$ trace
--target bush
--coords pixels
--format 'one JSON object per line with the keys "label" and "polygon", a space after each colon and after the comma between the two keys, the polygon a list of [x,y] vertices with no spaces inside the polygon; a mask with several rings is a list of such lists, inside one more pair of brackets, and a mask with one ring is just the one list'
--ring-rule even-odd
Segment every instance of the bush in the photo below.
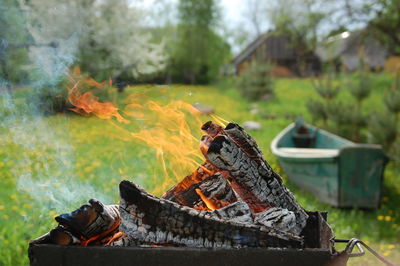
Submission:
{"label": "bush", "polygon": [[70,111],[68,110],[73,107],[67,101],[69,91],[73,88],[77,88],[81,94],[90,91],[102,102],[112,101],[116,98],[117,89],[112,86],[111,82],[98,82],[91,78],[81,73],[79,68],[77,67],[70,71],[68,78],[62,79],[56,86],[44,86],[37,89],[34,93],[37,100],[36,102],[39,110],[47,114]]}
{"label": "bush", "polygon": [[274,85],[273,81],[270,75],[272,67],[271,63],[266,63],[253,61],[244,71],[239,78],[238,86],[243,96],[251,100],[260,100],[262,97],[274,95],[273,85]]}

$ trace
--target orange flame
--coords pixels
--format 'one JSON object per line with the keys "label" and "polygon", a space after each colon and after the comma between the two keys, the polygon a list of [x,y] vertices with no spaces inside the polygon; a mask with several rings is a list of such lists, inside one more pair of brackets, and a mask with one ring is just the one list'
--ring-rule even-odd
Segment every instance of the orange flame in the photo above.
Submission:
{"label": "orange flame", "polygon": [[[108,92],[107,88],[111,90],[116,90],[115,88],[111,88],[112,83],[110,79],[109,84],[107,84],[98,82],[91,78],[85,78],[81,73],[79,67],[75,67],[72,71],[70,75],[71,80],[72,88],[68,88],[68,95],[67,100],[76,108],[70,108],[70,110],[83,115],[93,114],[102,119],[110,119],[114,116],[120,123],[128,123],[129,121],[125,119],[119,114],[118,109],[113,103],[109,102],[99,102],[99,97],[95,97],[91,90],[98,89],[96,90]],[[90,89],[91,91],[89,91],[82,93],[83,89]]]}
{"label": "orange flame", "polygon": [[76,86],[69,90],[68,97],[69,102],[76,108],[71,108],[69,109],[75,112],[84,115],[93,113],[93,114],[102,119],[110,119],[114,117],[120,122],[125,123],[129,123],[129,121],[123,118],[118,112],[118,108],[114,106],[111,102],[105,102],[103,103],[98,101],[99,99],[98,97],[94,96],[92,92],[86,92],[82,94],[81,93]]}
{"label": "orange flame", "polygon": [[[97,89],[103,89],[111,84],[100,83],[90,78],[83,78],[78,69],[74,69],[71,76],[74,86],[70,86],[68,97],[68,101],[74,106],[71,110],[83,115],[88,115],[92,114],[102,119],[107,119],[119,131],[115,136],[124,140],[144,144],[153,148],[163,171],[162,182],[153,193],[161,193],[179,181],[189,173],[193,172],[204,160],[198,145],[200,136],[196,137],[192,136],[192,127],[197,129],[201,127],[200,112],[190,104],[180,101],[170,101],[167,99],[165,104],[154,101],[154,95],[158,96],[162,94],[165,99],[169,96],[166,92],[171,91],[165,88],[154,87],[145,87],[145,86],[125,89],[135,91],[128,96],[124,102],[125,106],[121,111],[111,102],[99,102],[99,98],[94,95],[92,91],[82,92],[82,89],[92,88]],[[118,123],[113,123],[112,117],[115,117]],[[130,123],[129,127],[124,125]]]}
{"label": "orange flame", "polygon": [[199,188],[196,188],[195,191],[199,196],[205,204],[206,205],[208,209],[213,210],[215,210],[219,208],[210,200],[205,196]]}

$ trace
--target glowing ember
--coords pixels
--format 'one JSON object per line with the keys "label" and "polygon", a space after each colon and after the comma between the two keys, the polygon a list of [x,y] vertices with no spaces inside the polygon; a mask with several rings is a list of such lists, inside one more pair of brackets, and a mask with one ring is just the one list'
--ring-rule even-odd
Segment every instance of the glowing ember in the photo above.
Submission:
{"label": "glowing ember", "polygon": [[195,191],[203,201],[206,205],[209,210],[215,210],[219,208],[210,200],[203,194],[201,190],[197,188],[196,190],[195,188]]}

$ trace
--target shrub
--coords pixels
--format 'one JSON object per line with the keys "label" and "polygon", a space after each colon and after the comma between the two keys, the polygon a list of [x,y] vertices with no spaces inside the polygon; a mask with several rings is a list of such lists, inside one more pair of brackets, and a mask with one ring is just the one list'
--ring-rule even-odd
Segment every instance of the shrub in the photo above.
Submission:
{"label": "shrub", "polygon": [[62,79],[56,86],[44,86],[38,89],[34,92],[39,110],[47,114],[52,114],[58,112],[63,112],[67,111],[72,107],[67,100],[69,90],[75,87],[77,87],[81,93],[84,93],[90,91],[103,102],[107,101],[111,101],[115,99],[117,91],[117,89],[112,86],[111,82],[99,82],[81,73],[78,66],[70,71],[68,78]]}
{"label": "shrub", "polygon": [[260,100],[262,97],[274,95],[273,85],[273,81],[270,75],[272,67],[270,63],[259,62],[253,61],[244,71],[239,78],[239,82],[238,85],[242,95],[251,100]]}

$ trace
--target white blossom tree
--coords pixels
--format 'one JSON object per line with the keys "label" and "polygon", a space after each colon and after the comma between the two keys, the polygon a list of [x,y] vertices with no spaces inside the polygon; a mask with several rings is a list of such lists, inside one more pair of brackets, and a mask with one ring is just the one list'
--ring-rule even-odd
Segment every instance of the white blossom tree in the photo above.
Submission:
{"label": "white blossom tree", "polygon": [[56,80],[65,73],[69,66],[76,62],[82,66],[83,70],[98,78],[117,77],[124,73],[129,73],[134,77],[158,71],[165,67],[164,63],[166,58],[163,44],[152,43],[152,36],[146,30],[145,20],[146,10],[128,4],[127,0],[76,0],[72,1],[66,0],[19,0],[21,8],[25,11],[27,18],[27,28],[34,42],[41,45],[34,45],[29,48],[30,56],[45,76],[45,80]]}

